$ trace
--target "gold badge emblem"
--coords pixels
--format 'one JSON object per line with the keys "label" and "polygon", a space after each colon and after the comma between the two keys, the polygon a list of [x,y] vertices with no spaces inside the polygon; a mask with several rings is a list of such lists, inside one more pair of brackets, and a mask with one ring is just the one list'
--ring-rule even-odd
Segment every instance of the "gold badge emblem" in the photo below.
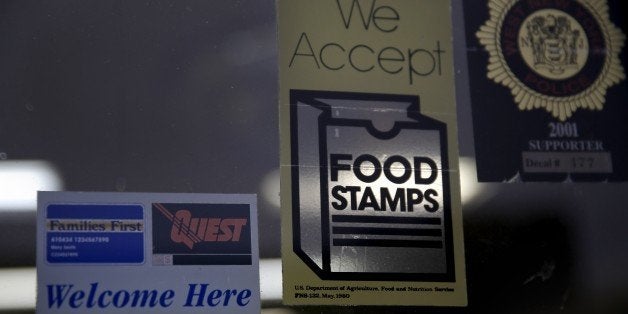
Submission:
{"label": "gold badge emblem", "polygon": [[619,54],[624,44],[625,36],[609,19],[607,1],[525,0],[490,0],[488,5],[490,10],[490,18],[476,33],[477,38],[489,53],[488,78],[509,88],[520,110],[529,110],[537,108],[544,108],[559,120],[565,121],[579,108],[598,110],[603,109],[607,89],[625,78],[624,71],[619,59]]}

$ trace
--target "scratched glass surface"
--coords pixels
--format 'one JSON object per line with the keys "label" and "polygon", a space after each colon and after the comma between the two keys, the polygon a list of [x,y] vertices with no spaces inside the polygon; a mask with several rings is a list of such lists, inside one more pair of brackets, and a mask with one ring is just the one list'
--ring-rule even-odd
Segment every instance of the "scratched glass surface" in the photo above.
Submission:
{"label": "scratched glass surface", "polygon": [[[34,313],[35,221],[35,190],[171,192],[258,193],[261,261],[276,262],[280,255],[277,72],[275,10],[273,0],[157,1],[72,0],[45,2],[29,0],[0,0],[0,253],[0,313]],[[626,183],[606,184],[478,184],[475,176],[473,144],[467,85],[463,22],[460,0],[453,0],[454,28],[459,129],[466,256],[470,306],[460,309],[428,309],[440,313],[628,313],[625,291],[628,287],[628,232],[626,228],[628,195]],[[422,308],[318,307],[288,308],[281,305],[280,292],[272,294],[262,288],[264,313],[341,313],[418,312]],[[271,282],[280,282],[281,272],[262,268],[261,275],[272,273]],[[360,0],[365,8],[374,1],[384,5],[391,0]],[[357,265],[340,263],[338,267],[372,267],[367,263]],[[624,14],[617,10],[610,13],[625,24]],[[360,254],[346,249],[342,254]]]}

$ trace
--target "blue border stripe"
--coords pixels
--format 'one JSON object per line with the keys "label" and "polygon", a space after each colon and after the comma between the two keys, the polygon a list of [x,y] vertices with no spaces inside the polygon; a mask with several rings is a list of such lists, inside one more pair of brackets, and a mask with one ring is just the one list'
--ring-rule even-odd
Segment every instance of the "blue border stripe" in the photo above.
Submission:
{"label": "blue border stripe", "polygon": [[85,219],[143,219],[143,209],[141,205],[109,205],[79,204],[52,204],[47,207],[47,218]]}

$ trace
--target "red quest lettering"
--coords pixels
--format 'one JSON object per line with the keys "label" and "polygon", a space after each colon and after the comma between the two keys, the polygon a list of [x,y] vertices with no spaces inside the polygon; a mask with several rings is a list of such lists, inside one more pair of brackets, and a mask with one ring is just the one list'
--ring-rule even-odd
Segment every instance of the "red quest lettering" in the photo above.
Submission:
{"label": "red quest lettering", "polygon": [[204,242],[239,242],[242,232],[242,228],[247,224],[248,218],[211,218],[207,217],[193,218],[190,210],[179,210],[174,214],[171,232],[171,240],[176,243],[184,243],[188,248],[193,249],[194,244]]}

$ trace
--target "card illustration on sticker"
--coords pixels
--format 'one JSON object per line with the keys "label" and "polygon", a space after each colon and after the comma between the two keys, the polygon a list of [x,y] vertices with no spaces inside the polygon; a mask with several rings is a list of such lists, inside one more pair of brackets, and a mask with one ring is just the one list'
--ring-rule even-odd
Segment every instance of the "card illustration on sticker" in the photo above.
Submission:
{"label": "card illustration on sticker", "polygon": [[144,262],[144,240],[145,232],[143,208],[139,205],[115,204],[49,204],[46,209],[46,261],[51,264],[140,264]]}
{"label": "card illustration on sticker", "polygon": [[[418,96],[291,90],[290,113],[293,129],[291,145],[292,149],[293,205],[293,244],[295,253],[322,279],[370,280],[393,281],[403,280],[426,281],[453,281],[455,277],[453,266],[449,180],[447,151],[447,133],[445,124],[420,114]],[[382,113],[373,121],[371,109]]]}
{"label": "card illustration on sticker", "polygon": [[568,182],[573,181],[624,181],[628,179],[628,150],[622,135],[628,132],[624,122],[628,117],[628,110],[624,104],[627,94],[625,71],[626,54],[623,48],[625,39],[625,23],[617,23],[619,1],[577,1],[489,0],[464,3],[472,111],[473,116],[478,177],[479,181],[501,181],[505,182],[538,181]]}

